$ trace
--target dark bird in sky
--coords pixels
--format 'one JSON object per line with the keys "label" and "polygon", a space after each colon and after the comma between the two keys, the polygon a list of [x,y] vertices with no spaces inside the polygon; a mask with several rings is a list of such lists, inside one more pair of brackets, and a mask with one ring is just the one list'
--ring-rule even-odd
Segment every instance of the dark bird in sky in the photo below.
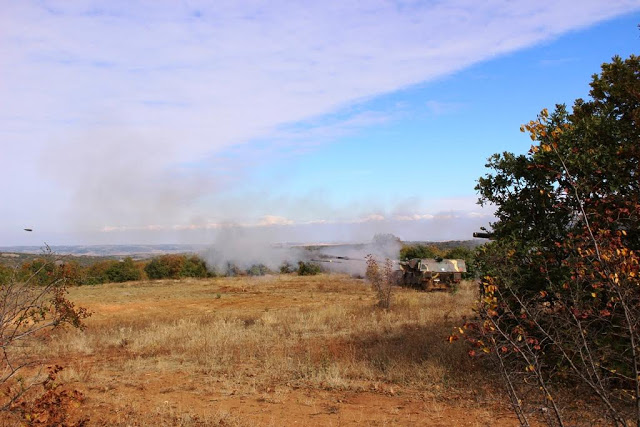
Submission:
{"label": "dark bird in sky", "polygon": [[24,228],[24,231],[31,232],[34,230],[30,228]]}

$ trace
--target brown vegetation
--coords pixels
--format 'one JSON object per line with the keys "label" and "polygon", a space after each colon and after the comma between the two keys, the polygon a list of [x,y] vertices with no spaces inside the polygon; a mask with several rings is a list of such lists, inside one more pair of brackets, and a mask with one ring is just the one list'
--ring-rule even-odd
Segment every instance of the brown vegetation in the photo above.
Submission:
{"label": "brown vegetation", "polygon": [[84,394],[85,400],[76,413],[77,418],[89,417],[91,425],[277,425],[298,423],[308,425],[366,424],[373,425],[513,425],[517,423],[474,366],[463,345],[446,343],[446,337],[469,311],[475,296],[475,285],[465,282],[457,295],[396,289],[392,311],[375,308],[376,298],[364,281],[337,275],[300,276],[282,275],[278,276],[168,280],[78,287],[71,290],[71,299],[94,312],[84,331],[72,330],[56,331],[32,351],[34,355],[66,367],[58,375],[60,381]]}

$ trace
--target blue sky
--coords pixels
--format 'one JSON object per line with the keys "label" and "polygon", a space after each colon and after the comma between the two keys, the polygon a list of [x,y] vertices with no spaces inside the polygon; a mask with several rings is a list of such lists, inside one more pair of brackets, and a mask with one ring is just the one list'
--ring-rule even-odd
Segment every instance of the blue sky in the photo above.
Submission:
{"label": "blue sky", "polygon": [[210,243],[231,226],[270,241],[365,241],[378,232],[391,232],[407,240],[467,239],[472,231],[491,221],[491,209],[477,207],[474,187],[489,154],[501,151],[525,152],[531,142],[518,128],[543,108],[588,96],[590,76],[615,54],[625,57],[638,51],[640,1],[585,1],[577,9],[574,2],[413,2],[320,2],[294,6],[276,1],[266,4],[235,2],[1,2],[4,11],[0,19],[0,183],[5,202],[0,210],[0,246],[22,244],[159,243]]}

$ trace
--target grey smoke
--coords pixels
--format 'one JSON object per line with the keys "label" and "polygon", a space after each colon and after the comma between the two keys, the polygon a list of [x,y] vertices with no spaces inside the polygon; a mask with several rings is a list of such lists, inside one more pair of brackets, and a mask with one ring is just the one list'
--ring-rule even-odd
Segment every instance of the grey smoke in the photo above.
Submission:
{"label": "grey smoke", "polygon": [[367,243],[340,244],[332,245],[296,244],[276,243],[280,227],[253,229],[236,226],[231,226],[219,231],[214,244],[202,254],[209,266],[219,272],[225,272],[230,264],[245,271],[255,265],[265,265],[270,269],[276,271],[286,262],[294,266],[299,262],[314,262],[319,264],[328,271],[363,276],[366,269],[365,256],[371,255],[380,260],[388,258],[394,260],[398,259],[401,246],[400,240],[390,235],[376,235],[372,241]]}

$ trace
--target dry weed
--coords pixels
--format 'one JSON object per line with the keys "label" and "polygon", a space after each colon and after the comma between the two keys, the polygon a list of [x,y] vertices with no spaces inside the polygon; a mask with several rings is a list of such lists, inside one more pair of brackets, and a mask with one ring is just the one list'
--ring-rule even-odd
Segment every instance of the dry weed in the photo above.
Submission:
{"label": "dry weed", "polygon": [[[186,384],[165,385],[165,393],[214,386],[219,392],[264,395],[265,402],[278,402],[279,395],[265,390],[312,388],[323,390],[377,391],[394,394],[404,386],[435,393],[454,386],[464,388],[473,378],[473,367],[461,345],[446,343],[452,327],[460,323],[462,316],[469,315],[474,295],[474,284],[464,282],[457,294],[421,292],[399,288],[394,291],[394,304],[391,310],[379,310],[367,285],[361,280],[335,275],[301,277],[294,276],[143,282],[132,284],[106,285],[72,289],[71,298],[95,312],[85,331],[63,331],[55,334],[47,344],[33,350],[43,357],[73,361],[65,373],[65,380],[109,393],[110,384],[128,377],[131,387],[147,387],[150,383],[143,380],[164,373],[181,374]],[[210,422],[238,426],[239,421],[217,415],[206,420],[184,411],[164,409],[153,416],[169,425],[206,425]],[[127,424],[128,411],[134,414],[149,408],[130,408],[119,413],[118,423]],[[89,356],[93,365],[83,362]]]}

